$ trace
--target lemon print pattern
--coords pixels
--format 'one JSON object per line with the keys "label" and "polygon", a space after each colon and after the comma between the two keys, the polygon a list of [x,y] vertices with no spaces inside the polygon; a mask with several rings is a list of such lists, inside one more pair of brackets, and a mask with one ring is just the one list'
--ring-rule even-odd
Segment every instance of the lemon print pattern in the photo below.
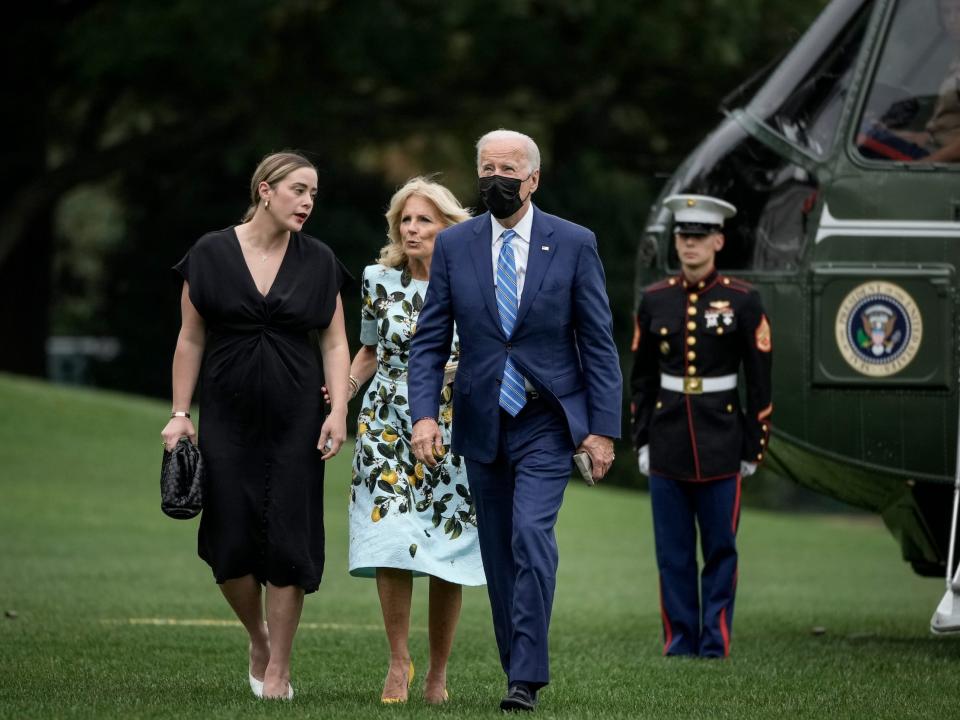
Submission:
{"label": "lemon print pattern", "polygon": [[[413,280],[407,270],[371,265],[364,269],[362,287],[361,343],[376,347],[377,369],[368,386],[362,389],[363,406],[358,417],[349,506],[349,570],[353,576],[374,577],[377,566],[410,570],[416,575],[432,575],[457,584],[481,585],[485,582],[479,550],[476,514],[463,459],[450,451],[450,436],[453,419],[453,382],[442,389],[438,420],[444,445],[434,452],[438,465],[432,469],[415,460],[410,443],[412,429],[407,390],[407,369],[410,345],[423,304],[426,282]],[[459,342],[455,333],[451,349],[451,362],[459,359]]]}

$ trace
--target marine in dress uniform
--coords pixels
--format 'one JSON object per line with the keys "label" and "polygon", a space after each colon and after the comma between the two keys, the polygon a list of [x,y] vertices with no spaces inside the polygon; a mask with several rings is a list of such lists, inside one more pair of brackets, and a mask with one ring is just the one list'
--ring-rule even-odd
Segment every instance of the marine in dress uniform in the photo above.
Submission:
{"label": "marine in dress uniform", "polygon": [[[683,272],[644,289],[637,314],[631,382],[633,437],[642,473],[649,475],[660,589],[665,655],[698,655],[705,658],[729,656],[737,575],[736,533],[739,521],[741,478],[753,473],[764,457],[770,432],[771,400],[771,330],[757,291],[741,280],[718,273],[714,266],[715,253],[723,247],[722,223],[737,210],[725,201],[698,195],[673,195],[664,200],[675,219],[675,241]],[[697,529],[699,525],[703,562],[698,591]],[[745,407],[741,404],[737,375],[743,367]]]}

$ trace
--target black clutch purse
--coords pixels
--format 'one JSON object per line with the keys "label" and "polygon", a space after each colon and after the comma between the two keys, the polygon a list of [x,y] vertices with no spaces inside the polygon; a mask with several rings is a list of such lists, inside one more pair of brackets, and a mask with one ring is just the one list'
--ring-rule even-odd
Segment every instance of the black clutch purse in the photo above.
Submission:
{"label": "black clutch purse", "polygon": [[190,519],[201,513],[204,478],[204,466],[199,448],[186,437],[181,437],[172,451],[164,448],[161,473],[161,509],[168,516],[177,519]]}

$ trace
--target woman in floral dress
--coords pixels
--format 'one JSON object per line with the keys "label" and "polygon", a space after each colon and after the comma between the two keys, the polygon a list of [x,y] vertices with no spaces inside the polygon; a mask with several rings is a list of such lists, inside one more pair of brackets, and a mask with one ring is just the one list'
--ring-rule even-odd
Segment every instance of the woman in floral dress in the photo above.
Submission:
{"label": "woman in floral dress", "polygon": [[[446,187],[424,178],[413,178],[394,194],[386,214],[389,240],[376,263],[363,270],[362,347],[352,362],[350,380],[354,394],[368,381],[358,422],[350,499],[350,573],[359,577],[375,577],[392,657],[381,697],[383,703],[405,702],[415,669],[407,648],[413,576],[429,576],[429,629],[430,663],[423,694],[428,703],[442,703],[447,699],[446,668],[461,607],[461,585],[484,585],[475,512],[463,460],[449,451],[452,410],[452,381],[444,386],[439,421],[444,437],[444,459],[432,470],[416,460],[411,448],[412,423],[407,397],[407,366],[411,339],[425,298],[435,237],[439,231],[470,217]],[[454,373],[460,345],[454,336],[448,378]]]}

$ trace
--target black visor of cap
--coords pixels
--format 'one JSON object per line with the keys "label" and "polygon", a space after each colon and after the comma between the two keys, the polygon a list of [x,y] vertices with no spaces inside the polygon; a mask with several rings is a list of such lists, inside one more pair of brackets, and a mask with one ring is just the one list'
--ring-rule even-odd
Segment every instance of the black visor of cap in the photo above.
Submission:
{"label": "black visor of cap", "polygon": [[715,224],[692,222],[680,222],[675,224],[674,233],[676,234],[692,236],[704,236],[712,233],[721,231],[722,226]]}

